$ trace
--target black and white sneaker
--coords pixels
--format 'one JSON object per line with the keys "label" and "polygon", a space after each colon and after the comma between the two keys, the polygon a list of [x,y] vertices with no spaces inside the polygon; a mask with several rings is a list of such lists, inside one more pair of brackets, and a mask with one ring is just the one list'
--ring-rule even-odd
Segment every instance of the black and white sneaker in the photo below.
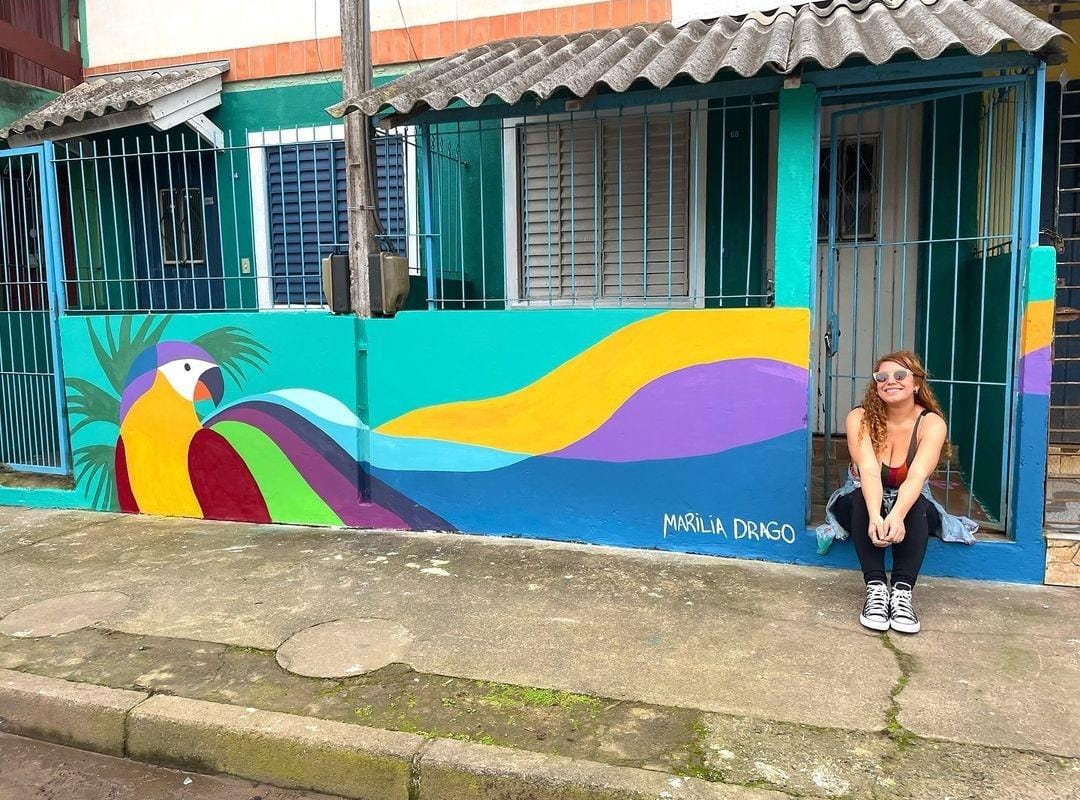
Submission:
{"label": "black and white sneaker", "polygon": [[900,582],[893,586],[890,598],[889,609],[889,624],[892,629],[901,632],[911,634],[919,632],[921,626],[912,604],[912,588],[908,583]]}
{"label": "black and white sneaker", "polygon": [[869,581],[866,586],[866,593],[864,605],[859,620],[864,627],[877,631],[887,631],[890,626],[890,596],[889,587],[881,581]]}

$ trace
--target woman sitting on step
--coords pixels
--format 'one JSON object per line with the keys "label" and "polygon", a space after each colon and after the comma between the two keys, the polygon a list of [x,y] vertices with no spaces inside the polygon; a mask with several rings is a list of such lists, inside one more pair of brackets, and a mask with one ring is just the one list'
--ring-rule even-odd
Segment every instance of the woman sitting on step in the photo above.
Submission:
{"label": "woman sitting on step", "polygon": [[[939,531],[944,512],[924,488],[942,456],[949,457],[945,417],[927,382],[926,372],[915,353],[900,351],[879,358],[861,406],[850,411],[845,423],[851,463],[849,485],[829,502],[831,515],[851,534],[867,587],[860,621],[863,626],[878,631],[892,630],[916,634],[921,627],[913,606],[912,594],[926,551],[929,533]],[[891,547],[893,562],[891,588],[884,568],[885,551]]]}

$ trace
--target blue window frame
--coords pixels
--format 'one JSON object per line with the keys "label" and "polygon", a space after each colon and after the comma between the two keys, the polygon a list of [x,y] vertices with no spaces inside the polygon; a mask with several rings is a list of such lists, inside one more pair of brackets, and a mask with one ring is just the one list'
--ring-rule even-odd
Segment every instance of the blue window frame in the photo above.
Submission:
{"label": "blue window frame", "polygon": [[[348,226],[344,142],[339,140],[272,145],[266,148],[266,186],[269,220],[269,252],[272,302],[276,305],[322,304],[324,300],[321,289],[321,259],[328,254],[347,252]],[[403,254],[407,253],[407,217],[404,141],[401,135],[379,136],[375,144],[375,179],[377,190],[377,214],[382,227],[381,247]]]}

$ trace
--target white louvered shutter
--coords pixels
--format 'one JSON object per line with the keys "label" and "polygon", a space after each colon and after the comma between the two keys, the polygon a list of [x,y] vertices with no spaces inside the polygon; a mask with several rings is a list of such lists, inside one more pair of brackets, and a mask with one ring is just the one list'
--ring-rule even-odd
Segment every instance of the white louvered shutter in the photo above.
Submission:
{"label": "white louvered shutter", "polygon": [[615,117],[582,121],[527,124],[520,127],[521,187],[521,248],[520,299],[532,302],[575,301],[688,297],[688,241],[689,114],[682,112],[649,116]]}

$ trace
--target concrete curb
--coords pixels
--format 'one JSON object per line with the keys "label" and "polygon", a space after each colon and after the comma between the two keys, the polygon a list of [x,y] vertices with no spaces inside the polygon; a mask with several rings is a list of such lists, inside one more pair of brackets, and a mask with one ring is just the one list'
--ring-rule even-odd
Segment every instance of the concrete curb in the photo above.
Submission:
{"label": "concrete curb", "polygon": [[492,798],[560,800],[720,800],[792,800],[788,794],[716,783],[630,767],[619,767],[582,760],[445,739],[430,742],[418,763],[419,797],[425,800],[488,800]]}
{"label": "concrete curb", "polygon": [[149,698],[148,694],[66,681],[7,670],[0,670],[0,731],[44,740],[110,755],[121,756],[125,754],[126,726],[127,716],[133,708]]}
{"label": "concrete curb", "polygon": [[426,740],[416,735],[320,719],[177,697],[111,689],[0,669],[0,731],[194,771],[226,774],[288,788],[320,792],[361,800],[552,800],[791,800],[787,794],[672,776],[664,773],[445,739]]}

